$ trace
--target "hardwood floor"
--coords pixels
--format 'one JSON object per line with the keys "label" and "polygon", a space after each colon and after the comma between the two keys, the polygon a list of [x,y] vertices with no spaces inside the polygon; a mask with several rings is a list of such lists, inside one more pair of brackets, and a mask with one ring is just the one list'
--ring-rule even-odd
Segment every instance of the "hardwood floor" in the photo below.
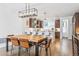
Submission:
{"label": "hardwood floor", "polygon": [[63,56],[72,56],[73,55],[72,52],[72,40],[70,39],[63,39],[61,42],[61,47],[60,48],[62,57]]}
{"label": "hardwood floor", "polygon": [[[57,39],[52,43],[51,44],[51,55],[54,56],[72,56],[72,41],[68,39],[62,39],[61,41],[58,39]],[[19,48],[15,47],[12,54],[11,55],[11,51],[8,52],[7,53],[5,48],[0,48],[0,56],[18,56],[18,49]],[[21,56],[28,56],[28,52],[27,54],[26,50],[22,49],[24,50],[21,50]],[[32,46],[30,55],[33,56],[35,55],[34,50],[34,46],[33,48]],[[45,56],[45,52],[43,48],[41,55],[39,56]],[[9,48],[9,50],[10,50],[10,49]],[[49,53],[49,52],[48,51],[48,53]]]}

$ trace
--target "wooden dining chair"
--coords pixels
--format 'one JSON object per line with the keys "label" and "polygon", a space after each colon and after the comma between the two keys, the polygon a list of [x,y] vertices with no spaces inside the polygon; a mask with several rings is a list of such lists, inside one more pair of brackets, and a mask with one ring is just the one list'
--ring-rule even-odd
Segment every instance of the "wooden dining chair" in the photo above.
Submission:
{"label": "wooden dining chair", "polygon": [[27,53],[28,51],[30,56],[30,48],[34,45],[30,44],[31,43],[27,40],[29,39],[19,39],[20,45],[20,47],[27,49]]}
{"label": "wooden dining chair", "polygon": [[12,50],[14,50],[13,46],[17,46],[18,48],[18,55],[20,55],[19,52],[20,47],[18,39],[19,38],[13,37],[10,38],[12,45],[11,49],[11,53],[12,55]]}
{"label": "wooden dining chair", "polygon": [[[51,47],[50,47],[52,39],[48,39],[47,43],[45,43],[45,42],[40,44],[40,54],[41,56],[41,52],[43,48],[48,49],[49,49],[50,55],[51,57]],[[45,52],[46,52],[46,51],[45,50]],[[47,52],[48,52],[48,51],[47,50]]]}
{"label": "wooden dining chair", "polygon": [[[7,37],[11,37],[15,35],[13,34],[9,34],[11,35],[7,35]],[[8,38],[8,41],[10,41],[12,40]]]}

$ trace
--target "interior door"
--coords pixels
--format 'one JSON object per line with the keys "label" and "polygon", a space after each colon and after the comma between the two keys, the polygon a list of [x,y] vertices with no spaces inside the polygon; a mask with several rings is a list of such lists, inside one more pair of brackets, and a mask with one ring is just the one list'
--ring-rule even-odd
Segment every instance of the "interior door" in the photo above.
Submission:
{"label": "interior door", "polygon": [[62,22],[62,38],[67,38],[68,36],[68,19],[63,19]]}

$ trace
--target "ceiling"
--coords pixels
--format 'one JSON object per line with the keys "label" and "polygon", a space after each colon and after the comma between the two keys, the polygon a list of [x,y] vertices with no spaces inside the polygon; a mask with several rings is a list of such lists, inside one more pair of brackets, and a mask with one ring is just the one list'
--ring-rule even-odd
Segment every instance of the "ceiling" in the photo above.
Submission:
{"label": "ceiling", "polygon": [[79,12],[79,3],[30,3],[30,7],[33,8],[33,7],[38,9],[39,14],[44,15],[44,12],[48,13],[45,15],[49,16],[54,17],[52,16],[56,17],[58,16],[62,17],[65,16],[63,17],[68,16],[72,16],[75,12]]}

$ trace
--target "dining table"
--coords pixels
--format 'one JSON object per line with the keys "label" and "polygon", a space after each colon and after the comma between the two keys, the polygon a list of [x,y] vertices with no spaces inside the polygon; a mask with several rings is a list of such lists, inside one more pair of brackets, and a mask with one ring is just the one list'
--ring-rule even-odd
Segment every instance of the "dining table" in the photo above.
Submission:
{"label": "dining table", "polygon": [[[35,56],[39,56],[39,43],[43,42],[44,40],[46,44],[47,43],[47,39],[45,38],[48,38],[42,35],[30,35],[22,34],[20,35],[9,36],[5,39],[7,39],[6,42],[6,50],[8,53],[9,49],[9,45],[10,39],[11,37],[15,37],[19,39],[21,38],[22,39],[26,39],[30,42],[34,43],[35,47]],[[47,54],[47,49],[45,49],[46,51]]]}

